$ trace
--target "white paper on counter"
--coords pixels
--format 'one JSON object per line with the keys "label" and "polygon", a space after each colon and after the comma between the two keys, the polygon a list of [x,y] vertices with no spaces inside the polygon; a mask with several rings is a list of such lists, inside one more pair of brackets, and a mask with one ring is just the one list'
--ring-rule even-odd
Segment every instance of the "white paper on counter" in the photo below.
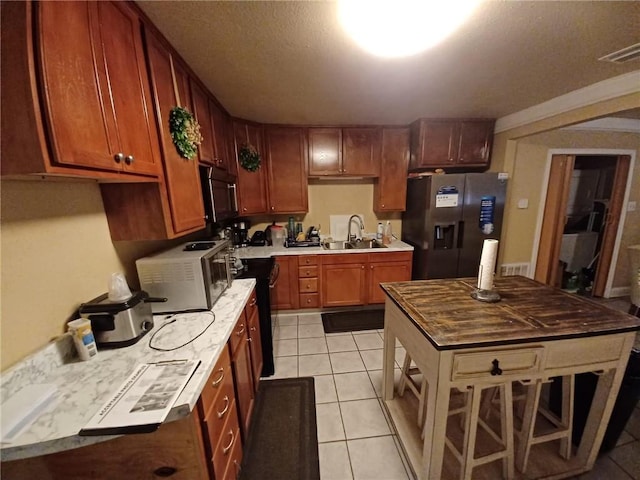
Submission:
{"label": "white paper on counter", "polygon": [[498,244],[498,240],[492,239],[485,239],[483,245],[478,276],[478,288],[481,290],[492,290],[493,286],[495,267],[497,258]]}
{"label": "white paper on counter", "polygon": [[111,398],[104,404],[79,433],[81,435],[102,435],[128,433],[143,433],[155,431],[166,418],[178,397],[199,365],[199,361],[176,360],[138,365],[130,376],[117,390]]}
{"label": "white paper on counter", "polygon": [[2,412],[1,421],[1,429],[0,438],[2,443],[11,443],[30,425],[41,415],[54,400],[57,390],[55,385],[49,384],[37,384],[23,387],[13,395],[3,402],[0,408]]}

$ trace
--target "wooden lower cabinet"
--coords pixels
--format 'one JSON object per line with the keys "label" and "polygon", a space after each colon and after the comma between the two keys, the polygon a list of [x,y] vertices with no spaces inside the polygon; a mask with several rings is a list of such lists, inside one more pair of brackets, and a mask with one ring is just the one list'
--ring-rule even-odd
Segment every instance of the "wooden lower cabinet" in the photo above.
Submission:
{"label": "wooden lower cabinet", "polygon": [[295,309],[299,308],[298,287],[298,256],[276,256],[275,261],[279,270],[278,277],[273,289],[271,310],[280,310]]}
{"label": "wooden lower cabinet", "polygon": [[389,282],[407,281],[411,279],[412,256],[412,252],[394,252],[392,253],[370,254],[369,261],[367,286],[368,292],[367,299],[369,304],[384,304],[386,296],[380,287],[380,283]]}
{"label": "wooden lower cabinet", "polygon": [[299,303],[300,308],[317,308],[321,306],[320,295],[320,279],[318,261],[318,256],[314,255],[298,256],[298,281]]}
{"label": "wooden lower cabinet", "polygon": [[322,258],[321,291],[322,305],[326,307],[347,306],[362,305],[366,303],[366,285],[365,280],[366,274],[367,254],[337,254],[335,255],[327,255]]}
{"label": "wooden lower cabinet", "polygon": [[255,395],[250,349],[248,339],[248,331],[246,315],[244,311],[232,333],[229,343],[231,354],[231,363],[233,368],[236,391],[236,397],[242,435],[245,440],[248,432]]}

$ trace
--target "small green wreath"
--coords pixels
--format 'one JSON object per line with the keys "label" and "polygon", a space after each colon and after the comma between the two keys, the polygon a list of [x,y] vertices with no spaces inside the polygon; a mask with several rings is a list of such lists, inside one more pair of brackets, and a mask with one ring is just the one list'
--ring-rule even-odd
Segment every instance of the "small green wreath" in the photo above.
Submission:
{"label": "small green wreath", "polygon": [[202,136],[200,133],[200,126],[191,113],[187,109],[180,107],[175,107],[170,111],[169,122],[170,134],[177,151],[182,158],[191,159],[196,153],[198,145],[202,142]]}
{"label": "small green wreath", "polygon": [[255,148],[251,144],[245,143],[240,149],[238,153],[238,157],[240,162],[241,167],[250,172],[256,172],[260,167],[261,163],[261,159],[260,155]]}

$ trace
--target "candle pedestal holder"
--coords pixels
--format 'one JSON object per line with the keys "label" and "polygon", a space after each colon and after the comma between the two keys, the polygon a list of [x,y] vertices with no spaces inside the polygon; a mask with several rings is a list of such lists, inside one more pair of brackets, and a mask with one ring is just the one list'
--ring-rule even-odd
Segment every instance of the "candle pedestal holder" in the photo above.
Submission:
{"label": "candle pedestal holder", "polygon": [[480,301],[490,303],[494,303],[499,302],[501,298],[499,294],[494,290],[490,290],[476,289],[470,294],[473,299]]}

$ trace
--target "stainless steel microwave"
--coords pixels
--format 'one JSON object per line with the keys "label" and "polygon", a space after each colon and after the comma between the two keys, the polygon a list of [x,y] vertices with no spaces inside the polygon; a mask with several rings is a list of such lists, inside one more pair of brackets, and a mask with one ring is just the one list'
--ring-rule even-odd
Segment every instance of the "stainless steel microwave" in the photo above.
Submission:
{"label": "stainless steel microwave", "polygon": [[186,243],[172,249],[136,260],[136,265],[141,289],[145,291],[152,297],[166,298],[167,302],[151,303],[153,313],[170,313],[211,309],[216,301],[231,284],[232,280],[229,249],[230,240]]}
{"label": "stainless steel microwave", "polygon": [[199,170],[204,207],[207,223],[219,223],[227,219],[238,216],[237,187],[229,178],[215,178],[214,167],[200,165]]}

